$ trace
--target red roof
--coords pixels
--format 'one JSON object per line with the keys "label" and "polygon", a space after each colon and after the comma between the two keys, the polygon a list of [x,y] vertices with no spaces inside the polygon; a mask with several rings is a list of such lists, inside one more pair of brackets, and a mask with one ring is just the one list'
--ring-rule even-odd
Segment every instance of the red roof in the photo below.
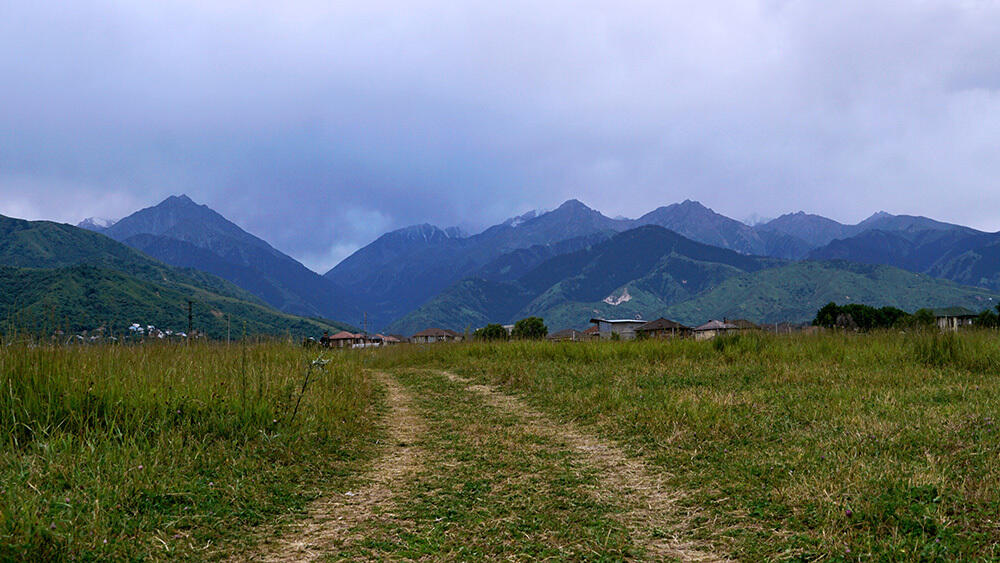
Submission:
{"label": "red roof", "polygon": [[346,331],[342,331],[338,333],[329,337],[330,340],[334,340],[355,339],[363,337],[359,334],[354,334]]}
{"label": "red roof", "polygon": [[438,328],[429,328],[412,335],[412,337],[453,337],[458,335],[450,331],[445,330]]}

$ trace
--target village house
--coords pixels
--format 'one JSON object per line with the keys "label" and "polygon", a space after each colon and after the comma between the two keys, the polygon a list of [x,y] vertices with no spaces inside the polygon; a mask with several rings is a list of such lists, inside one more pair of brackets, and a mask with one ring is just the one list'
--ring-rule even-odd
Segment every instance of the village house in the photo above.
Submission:
{"label": "village house", "polygon": [[345,331],[341,331],[327,338],[326,343],[327,347],[340,348],[350,348],[356,345],[364,342],[364,335]]}
{"label": "village house", "polygon": [[693,329],[671,320],[662,317],[634,328],[638,338],[677,338],[690,337],[693,333]]}
{"label": "village house", "polygon": [[429,328],[415,334],[410,337],[411,343],[424,343],[422,344],[441,342],[454,342],[463,340],[463,336],[457,332],[445,329],[435,328]]}
{"label": "village house", "polygon": [[717,320],[712,320],[693,329],[695,338],[698,341],[711,339],[719,335],[734,331],[740,330],[737,325]]}
{"label": "village house", "polygon": [[401,338],[391,335],[376,334],[375,337],[380,345],[393,345],[401,343]]}
{"label": "village house", "polygon": [[640,319],[622,319],[614,320],[595,318],[591,318],[590,322],[595,324],[601,339],[613,339],[616,334],[618,338],[625,340],[631,340],[635,338],[635,329],[647,323],[647,321]]}
{"label": "village house", "polygon": [[969,328],[973,326],[974,322],[978,315],[973,311],[963,307],[948,307],[950,308],[934,309],[933,312],[937,325],[941,330],[948,331],[957,331],[963,328]]}

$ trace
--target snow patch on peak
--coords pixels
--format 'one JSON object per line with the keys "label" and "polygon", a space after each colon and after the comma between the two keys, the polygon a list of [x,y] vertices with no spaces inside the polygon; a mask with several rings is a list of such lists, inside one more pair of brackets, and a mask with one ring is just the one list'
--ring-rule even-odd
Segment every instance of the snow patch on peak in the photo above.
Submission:
{"label": "snow patch on peak", "polygon": [[77,224],[77,227],[97,231],[102,231],[107,229],[114,225],[118,220],[96,217],[89,217]]}

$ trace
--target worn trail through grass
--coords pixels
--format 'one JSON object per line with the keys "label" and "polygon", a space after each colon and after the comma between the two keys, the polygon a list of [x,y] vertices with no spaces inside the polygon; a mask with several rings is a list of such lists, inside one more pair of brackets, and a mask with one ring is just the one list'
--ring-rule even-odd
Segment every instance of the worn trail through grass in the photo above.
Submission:
{"label": "worn trail through grass", "polygon": [[691,520],[691,514],[687,514],[677,504],[680,493],[669,488],[665,483],[665,476],[649,469],[643,461],[627,455],[614,444],[581,431],[572,424],[557,423],[517,398],[486,385],[476,384],[452,372],[443,372],[449,379],[466,385],[468,389],[483,396],[489,404],[503,411],[516,414],[536,432],[560,438],[580,456],[583,462],[598,469],[598,481],[591,491],[600,501],[622,505],[625,510],[616,517],[629,529],[633,541],[643,546],[647,555],[653,559],[674,558],[683,561],[715,562],[728,560],[711,551],[711,547],[688,540],[679,539],[680,533]]}
{"label": "worn trail through grass", "polygon": [[376,375],[387,391],[386,427],[389,439],[381,456],[364,478],[366,484],[349,494],[338,492],[313,504],[305,520],[282,529],[282,536],[268,540],[248,559],[270,561],[335,560],[517,560],[610,561],[633,560],[726,561],[708,545],[679,537],[692,537],[692,516],[677,505],[678,495],[664,485],[665,477],[650,470],[641,460],[628,456],[614,444],[590,435],[570,424],[558,423],[511,396],[447,372],[404,370]]}
{"label": "worn trail through grass", "polygon": [[385,388],[388,412],[386,420],[387,434],[385,450],[368,473],[366,484],[354,491],[336,492],[311,504],[305,519],[289,527],[280,538],[263,544],[259,552],[248,556],[250,560],[275,562],[312,561],[326,557],[342,548],[346,544],[363,538],[365,526],[375,519],[394,519],[395,495],[423,464],[425,455],[418,443],[427,430],[424,420],[416,414],[409,393],[387,374],[379,373],[375,375]]}

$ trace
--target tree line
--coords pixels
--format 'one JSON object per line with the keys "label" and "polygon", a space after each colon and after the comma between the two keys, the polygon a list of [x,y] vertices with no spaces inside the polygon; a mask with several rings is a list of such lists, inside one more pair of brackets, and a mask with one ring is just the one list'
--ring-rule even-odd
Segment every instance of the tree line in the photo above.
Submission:
{"label": "tree line", "polygon": [[[851,329],[866,331],[878,329],[933,327],[937,321],[932,309],[921,308],[912,314],[895,307],[887,306],[879,308],[862,304],[837,305],[833,301],[819,309],[812,323],[815,326]],[[978,314],[974,322],[975,326],[990,328],[1000,327],[1000,304],[994,309],[987,309]]]}
{"label": "tree line", "polygon": [[517,321],[514,325],[510,333],[501,324],[489,324],[484,327],[478,329],[473,333],[473,337],[477,340],[497,340],[520,339],[540,339],[546,337],[548,333],[548,329],[542,318],[532,316]]}

